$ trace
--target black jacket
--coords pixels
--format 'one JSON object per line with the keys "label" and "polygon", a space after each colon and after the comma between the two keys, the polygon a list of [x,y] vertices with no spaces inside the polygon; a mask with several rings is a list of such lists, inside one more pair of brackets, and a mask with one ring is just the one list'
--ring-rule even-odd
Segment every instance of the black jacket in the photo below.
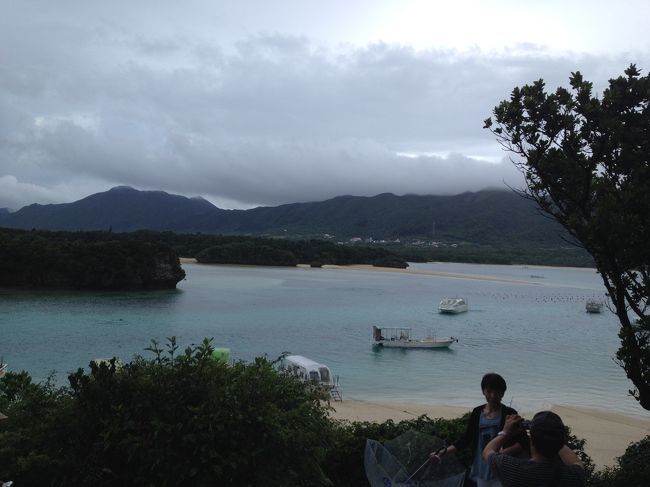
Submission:
{"label": "black jacket", "polygon": [[[478,444],[479,422],[481,413],[485,406],[485,403],[473,409],[466,430],[453,444],[457,449],[464,449],[469,446],[471,448],[472,456],[474,455]],[[517,414],[517,411],[509,407],[502,404],[501,407],[501,418],[499,428],[501,431],[503,429],[507,415]],[[507,442],[505,446],[510,446],[517,442],[521,443],[521,437],[517,437],[513,440]]]}

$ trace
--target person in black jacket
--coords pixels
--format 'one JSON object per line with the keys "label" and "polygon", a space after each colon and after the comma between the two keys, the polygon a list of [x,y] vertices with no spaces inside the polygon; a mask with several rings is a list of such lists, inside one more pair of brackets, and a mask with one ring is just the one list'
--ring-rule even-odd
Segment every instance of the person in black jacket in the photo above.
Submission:
{"label": "person in black jacket", "polygon": [[[497,373],[486,373],[481,380],[481,387],[486,403],[474,408],[471,414],[467,428],[463,435],[452,444],[441,451],[431,453],[432,460],[439,461],[444,454],[469,447],[473,455],[473,459],[469,477],[476,482],[478,487],[501,487],[501,484],[482,457],[483,448],[504,428],[506,416],[516,414],[515,410],[501,403],[503,397],[507,388],[504,378]],[[518,455],[522,450],[517,438],[503,448],[502,452],[511,455]]]}

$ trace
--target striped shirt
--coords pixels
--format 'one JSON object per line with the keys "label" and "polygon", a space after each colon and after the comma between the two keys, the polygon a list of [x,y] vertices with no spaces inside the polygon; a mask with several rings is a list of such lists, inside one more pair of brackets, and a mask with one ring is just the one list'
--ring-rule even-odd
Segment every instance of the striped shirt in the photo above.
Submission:
{"label": "striped shirt", "polygon": [[583,487],[585,479],[585,472],[583,467],[579,465],[568,465],[553,463],[543,463],[525,459],[521,459],[498,453],[492,453],[488,458],[488,463],[492,470],[501,481],[504,487]]}

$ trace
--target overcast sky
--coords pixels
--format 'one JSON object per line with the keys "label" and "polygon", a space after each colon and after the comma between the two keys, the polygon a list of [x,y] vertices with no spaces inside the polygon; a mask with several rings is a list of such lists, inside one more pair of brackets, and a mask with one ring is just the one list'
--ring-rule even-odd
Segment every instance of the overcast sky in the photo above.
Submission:
{"label": "overcast sky", "polygon": [[481,128],[492,108],[516,86],[544,77],[550,89],[568,84],[569,72],[579,70],[602,92],[609,78],[618,76],[632,62],[646,74],[650,68],[649,1],[552,0],[420,1],[398,0],[186,0],[182,1],[0,0],[0,207],[19,208],[29,203],[66,203],[119,184],[205,198],[223,208],[238,208],[325,199],[343,194],[370,195],[381,193],[453,194],[490,187],[521,186],[521,179],[489,132]]}

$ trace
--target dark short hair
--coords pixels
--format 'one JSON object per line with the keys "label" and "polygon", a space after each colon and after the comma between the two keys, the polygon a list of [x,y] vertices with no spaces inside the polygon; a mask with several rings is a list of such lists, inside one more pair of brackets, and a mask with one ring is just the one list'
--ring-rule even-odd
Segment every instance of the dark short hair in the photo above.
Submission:
{"label": "dark short hair", "polygon": [[531,442],[537,451],[542,455],[546,457],[552,457],[560,450],[565,443],[566,439],[566,434],[565,427],[560,417],[556,414],[550,411],[541,411],[536,414],[531,422],[530,431]]}
{"label": "dark short hair", "polygon": [[506,383],[503,377],[498,374],[492,372],[484,375],[481,381],[481,389],[484,390],[488,388],[499,391],[505,393],[507,388]]}

